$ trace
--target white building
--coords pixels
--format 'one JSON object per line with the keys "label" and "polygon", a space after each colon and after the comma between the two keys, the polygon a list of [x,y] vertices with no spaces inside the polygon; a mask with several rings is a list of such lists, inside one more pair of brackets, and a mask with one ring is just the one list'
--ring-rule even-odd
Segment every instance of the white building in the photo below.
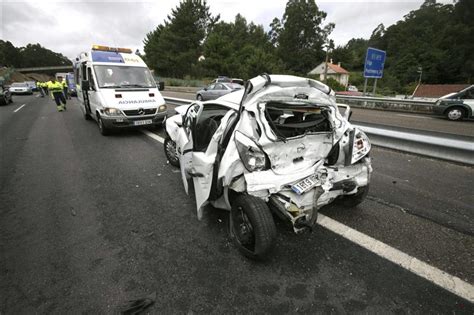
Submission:
{"label": "white building", "polygon": [[[341,67],[341,63],[333,64],[332,58],[327,64],[328,65],[327,74],[327,78],[332,78],[339,82],[339,83],[347,88],[349,80],[349,72]],[[312,75],[319,75],[319,80],[324,82],[324,76],[326,63],[322,62],[316,67],[307,74]]]}

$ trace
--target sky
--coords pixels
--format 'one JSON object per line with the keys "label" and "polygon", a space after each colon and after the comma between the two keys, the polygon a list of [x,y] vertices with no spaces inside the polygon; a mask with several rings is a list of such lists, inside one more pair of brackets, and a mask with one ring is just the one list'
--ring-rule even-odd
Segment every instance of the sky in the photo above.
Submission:
{"label": "sky", "polygon": [[[166,19],[171,10],[179,4],[179,0],[50,0],[0,0],[0,39],[10,41],[17,47],[33,43],[38,43],[47,48],[63,54],[72,60],[82,51],[89,49],[94,44],[143,50],[143,40],[148,32],[154,29]],[[335,41],[336,46],[345,44],[352,38],[368,38],[376,26],[382,23],[387,27],[395,23],[412,10],[419,8],[423,0],[316,0],[317,6],[328,14],[325,23],[334,22],[336,26],[330,37]],[[207,0],[213,15],[220,14],[222,20],[229,22],[234,20],[236,14],[240,13],[249,21],[263,25],[267,31],[274,17],[282,18],[287,0]],[[443,3],[452,3],[452,0],[437,1]]]}

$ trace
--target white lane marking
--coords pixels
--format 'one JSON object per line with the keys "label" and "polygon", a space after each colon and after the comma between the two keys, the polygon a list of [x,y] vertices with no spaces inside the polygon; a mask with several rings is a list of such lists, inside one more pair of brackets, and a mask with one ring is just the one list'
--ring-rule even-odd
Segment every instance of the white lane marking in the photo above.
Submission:
{"label": "white lane marking", "polygon": [[164,138],[163,138],[156,134],[148,130],[142,130],[142,132],[146,135],[163,144],[164,142]]}
{"label": "white lane marking", "polygon": [[422,116],[418,115],[400,114],[396,114],[396,115],[404,117],[416,118],[427,119],[433,119],[433,117]]}
{"label": "white lane marking", "polygon": [[431,282],[438,286],[455,294],[473,303],[474,301],[474,286],[469,283],[462,280],[424,262],[399,250],[388,245],[360,232],[319,213],[318,218],[318,224],[356,244],[374,253]]}
{"label": "white lane marking", "polygon": [[20,107],[13,111],[15,114],[17,112],[25,106],[27,104],[22,104]]}
{"label": "white lane marking", "polygon": [[[462,280],[424,262],[399,250],[373,238],[331,218],[319,213],[318,216],[318,224],[327,229],[360,246],[379,256],[388,260],[413,273],[450,292],[473,303],[474,303],[474,286],[469,283]],[[164,138],[147,130],[142,130],[143,133],[161,143],[164,143]]]}

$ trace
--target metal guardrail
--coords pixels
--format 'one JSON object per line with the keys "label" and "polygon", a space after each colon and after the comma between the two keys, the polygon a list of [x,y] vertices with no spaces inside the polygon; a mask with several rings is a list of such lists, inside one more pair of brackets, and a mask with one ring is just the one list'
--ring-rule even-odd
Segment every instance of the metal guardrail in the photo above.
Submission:
{"label": "metal guardrail", "polygon": [[393,98],[381,97],[356,96],[341,95],[336,95],[336,99],[339,101],[353,101],[373,103],[393,103],[411,105],[423,105],[430,106],[434,105],[435,101],[422,100],[408,99]]}
{"label": "metal guardrail", "polygon": [[428,114],[433,114],[434,110],[435,102],[434,100],[425,100],[403,99],[393,98],[377,97],[355,96],[340,95],[336,95],[336,98],[339,103],[343,103],[352,106],[356,108],[362,108],[375,109],[395,111],[406,112],[416,112]]}
{"label": "metal guardrail", "polygon": [[[373,145],[421,155],[444,160],[470,165],[474,165],[474,138],[457,136],[456,139],[447,135],[436,134],[436,135],[421,131],[396,127],[383,126],[370,124],[353,124],[358,127],[368,134]],[[165,101],[169,104],[176,106],[190,104],[193,100],[165,97]]]}

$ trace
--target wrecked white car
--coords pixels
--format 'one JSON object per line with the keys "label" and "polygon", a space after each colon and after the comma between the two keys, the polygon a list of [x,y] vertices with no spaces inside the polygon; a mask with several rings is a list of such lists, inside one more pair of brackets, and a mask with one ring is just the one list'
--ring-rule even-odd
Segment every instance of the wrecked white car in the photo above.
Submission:
{"label": "wrecked white car", "polygon": [[166,122],[165,152],[170,164],[180,167],[185,189],[188,193],[188,179],[192,179],[194,186],[198,219],[202,218],[204,206],[209,203],[214,207],[230,210],[230,232],[235,244],[244,255],[253,258],[263,258],[275,244],[276,230],[272,212],[292,223],[295,233],[311,230],[316,223],[318,211],[321,207],[335,200],[340,200],[341,204],[352,207],[362,202],[368,192],[372,167],[368,155],[371,145],[367,136],[349,123],[350,109],[346,106],[344,113],[340,113],[333,93],[329,87],[315,80],[285,75],[262,75],[249,81],[244,90],[232,93],[212,101],[194,103],[176,108],[178,114],[169,118]]}

